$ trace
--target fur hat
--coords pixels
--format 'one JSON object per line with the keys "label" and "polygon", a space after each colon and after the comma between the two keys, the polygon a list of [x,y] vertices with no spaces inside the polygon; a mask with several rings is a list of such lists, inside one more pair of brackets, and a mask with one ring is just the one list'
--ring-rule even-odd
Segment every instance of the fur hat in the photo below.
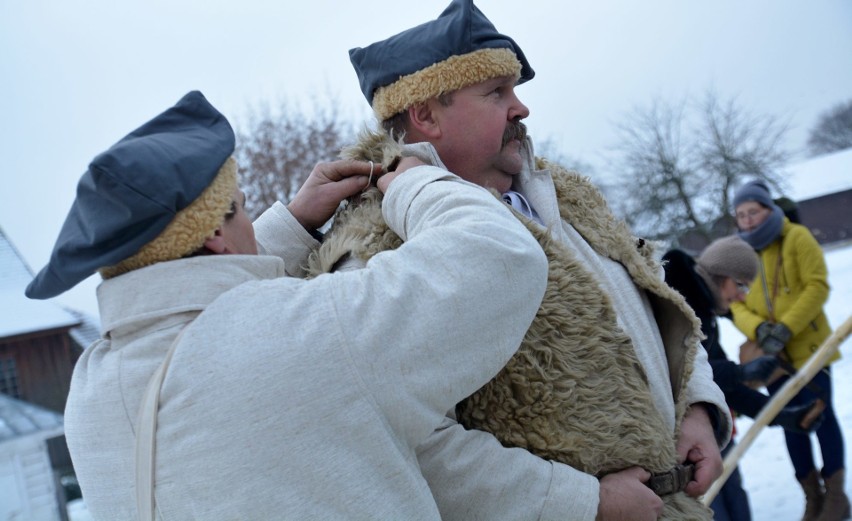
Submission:
{"label": "fur hat", "polygon": [[704,271],[713,276],[729,277],[739,282],[750,283],[756,277],[758,269],[758,259],[757,255],[751,246],[736,235],[732,235],[715,240],[701,253],[696,262]]}
{"label": "fur hat", "polygon": [[764,181],[760,180],[754,180],[745,184],[734,194],[733,205],[734,211],[741,203],[749,201],[754,201],[759,203],[768,208],[774,208],[775,204],[771,197],[769,189]]}
{"label": "fur hat", "polygon": [[200,248],[222,223],[230,208],[236,186],[236,163],[231,157],[235,144],[234,133],[228,121],[197,90],[187,94],[172,107],[135,130],[94,159],[79,181],[76,198],[57,239],[49,262],[25,290],[28,297],[42,299],[59,295],[98,270],[106,278],[158,262],[185,257]]}
{"label": "fur hat", "polygon": [[438,18],[402,32],[385,40],[374,43],[364,48],[354,48],[349,51],[351,61],[358,75],[362,92],[380,120],[385,120],[413,105],[459,89],[497,77],[520,74],[519,84],[532,79],[535,74],[518,45],[510,38],[500,33],[471,0],[454,0]]}

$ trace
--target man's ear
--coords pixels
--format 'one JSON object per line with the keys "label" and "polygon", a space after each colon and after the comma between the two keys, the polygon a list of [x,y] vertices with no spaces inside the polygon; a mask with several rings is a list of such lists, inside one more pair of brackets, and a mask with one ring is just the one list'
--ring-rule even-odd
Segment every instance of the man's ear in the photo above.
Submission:
{"label": "man's ear", "polygon": [[434,107],[435,100],[429,100],[425,102],[416,104],[408,108],[409,123],[411,127],[412,134],[421,135],[427,140],[434,139],[440,137],[441,133],[439,122]]}
{"label": "man's ear", "polygon": [[206,239],[203,246],[215,254],[221,254],[225,253],[226,246],[225,241],[221,234],[221,229],[217,229],[214,234],[214,235]]}

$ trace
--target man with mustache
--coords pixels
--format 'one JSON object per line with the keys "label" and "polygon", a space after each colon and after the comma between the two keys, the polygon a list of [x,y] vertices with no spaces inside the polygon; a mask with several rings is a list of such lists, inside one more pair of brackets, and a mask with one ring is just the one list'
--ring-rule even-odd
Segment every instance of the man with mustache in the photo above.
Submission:
{"label": "man with mustache", "polygon": [[[514,88],[535,75],[518,44],[498,31],[470,0],[454,0],[439,18],[349,53],[364,93],[383,129],[364,133],[357,144],[344,152],[348,157],[379,162],[390,171],[399,157],[411,157],[443,168],[504,198],[541,244],[549,259],[548,288],[538,314],[515,356],[492,381],[457,406],[443,426],[418,448],[418,461],[444,519],[557,519],[590,520],[711,519],[713,514],[696,500],[722,471],[719,450],[730,438],[730,417],[721,392],[715,384],[703,349],[698,349],[699,323],[683,299],[666,285],[649,244],[632,236],[624,223],[614,218],[598,190],[585,178],[536,157],[522,122],[529,114]],[[381,220],[378,190],[369,190],[341,211],[309,269],[315,273],[362,266],[380,251],[397,247],[400,242]],[[505,273],[494,272],[496,292]],[[446,247],[440,236],[434,236],[435,248]]]}

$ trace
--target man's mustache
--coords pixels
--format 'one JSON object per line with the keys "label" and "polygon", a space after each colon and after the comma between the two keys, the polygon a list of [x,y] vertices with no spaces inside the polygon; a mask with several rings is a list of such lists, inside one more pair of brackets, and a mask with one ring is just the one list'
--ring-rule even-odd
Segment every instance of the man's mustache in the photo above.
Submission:
{"label": "man's mustache", "polygon": [[512,140],[516,139],[522,142],[526,139],[527,133],[527,129],[526,125],[519,121],[513,121],[508,124],[504,132],[502,140],[502,147]]}

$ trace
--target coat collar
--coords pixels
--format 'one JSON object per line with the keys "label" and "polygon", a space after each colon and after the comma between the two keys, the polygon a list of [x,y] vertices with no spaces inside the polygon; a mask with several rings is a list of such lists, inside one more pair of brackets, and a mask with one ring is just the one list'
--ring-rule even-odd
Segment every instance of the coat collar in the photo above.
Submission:
{"label": "coat collar", "polygon": [[285,276],[284,263],[279,257],[242,255],[213,255],[193,257],[155,264],[105,281],[99,285],[97,292],[104,336],[125,327],[138,327],[141,323],[158,322],[170,315],[189,313],[193,318],[223,293],[248,281],[270,279]]}
{"label": "coat collar", "polygon": [[532,140],[527,136],[522,151],[524,161],[522,171],[513,184],[513,188],[525,196],[541,218],[546,227],[558,226],[561,219],[557,196],[552,178],[550,169],[546,167],[540,168],[536,165],[534,150]]}

